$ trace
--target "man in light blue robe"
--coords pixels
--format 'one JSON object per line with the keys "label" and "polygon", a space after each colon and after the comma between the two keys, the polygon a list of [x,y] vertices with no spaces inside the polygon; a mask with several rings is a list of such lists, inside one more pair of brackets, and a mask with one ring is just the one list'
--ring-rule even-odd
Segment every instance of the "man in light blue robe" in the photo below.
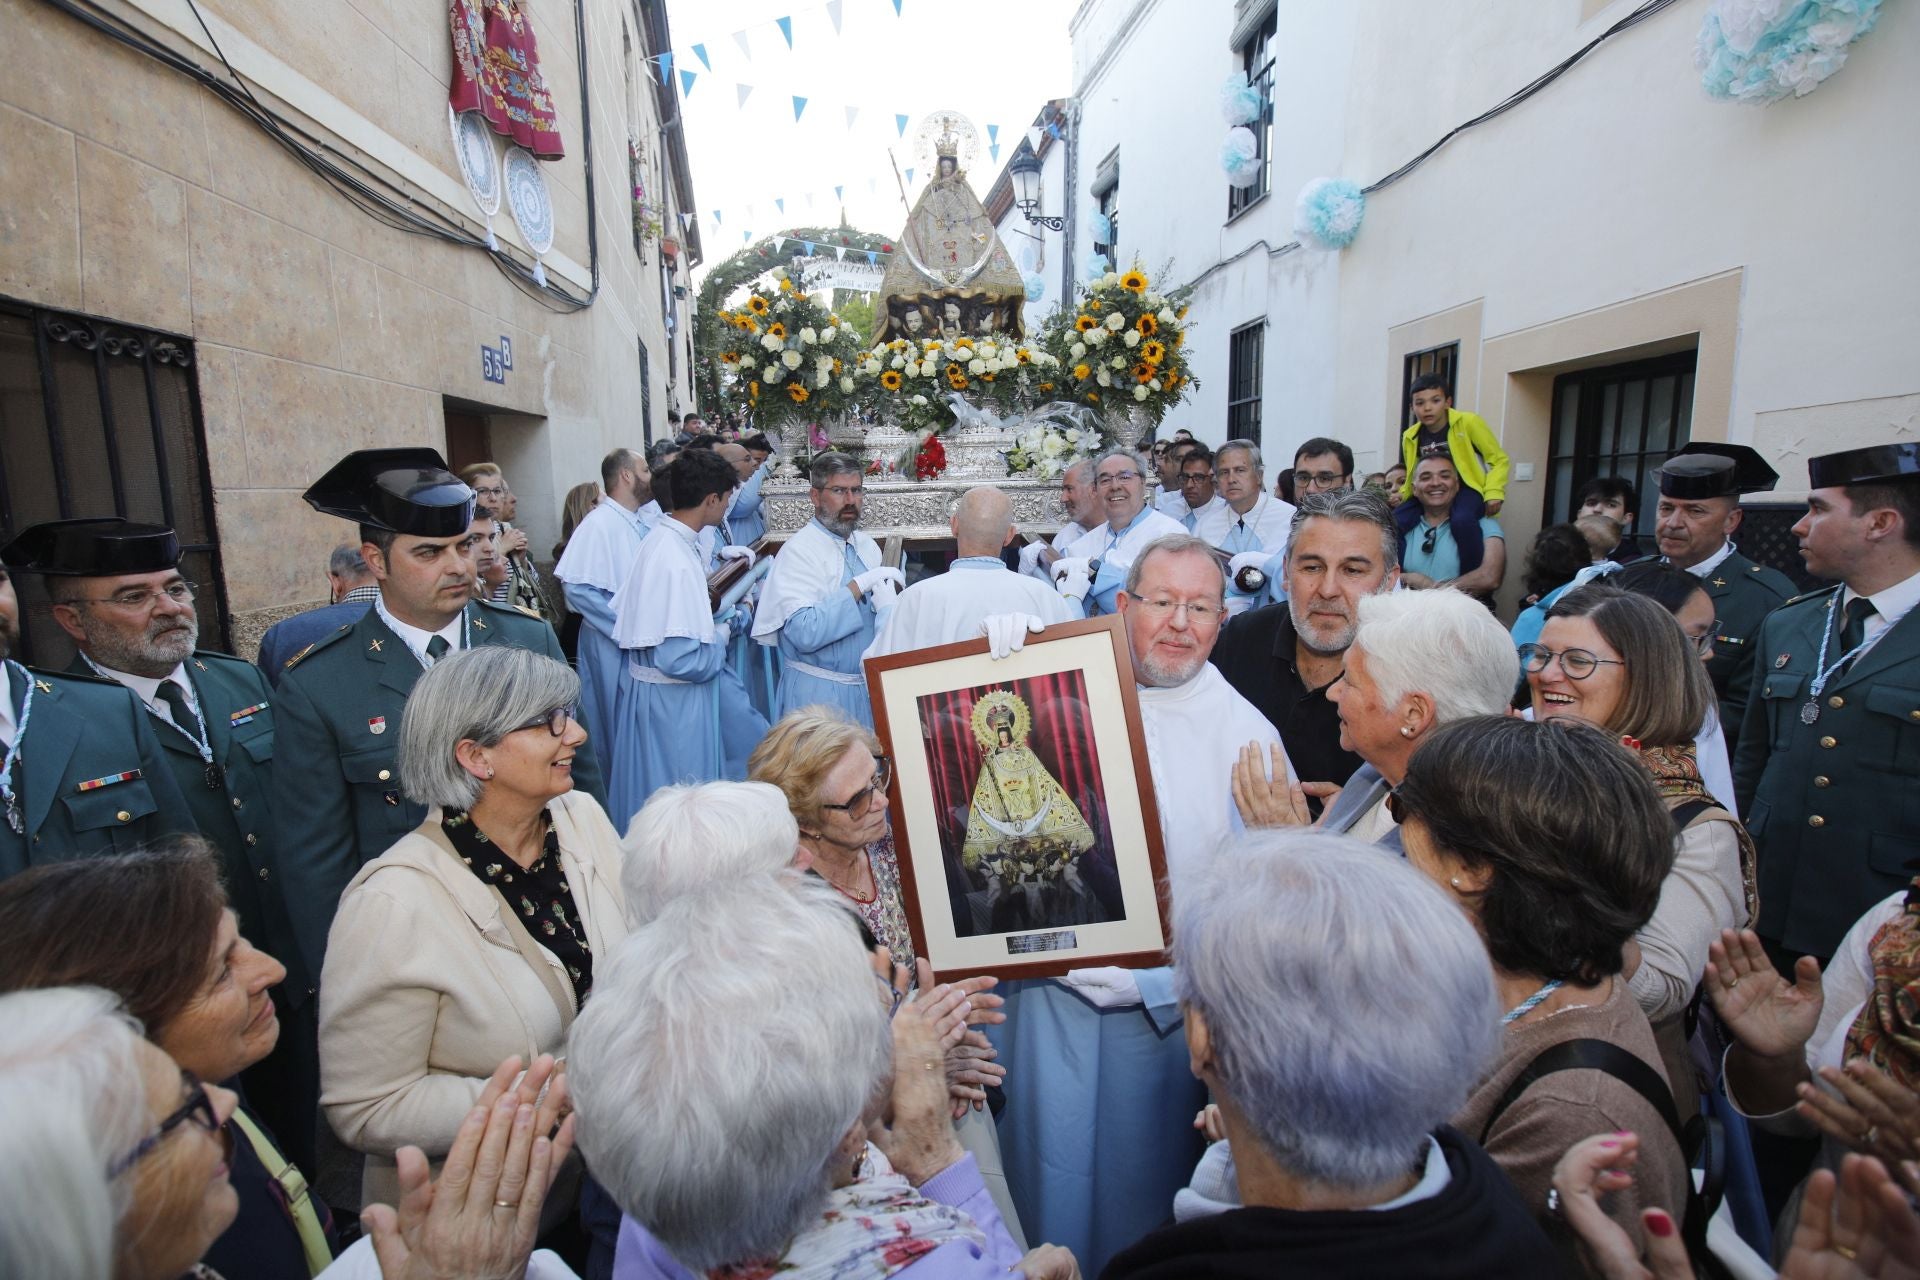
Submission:
{"label": "man in light blue robe", "polygon": [[554,569],[570,608],[582,618],[576,662],[582,685],[581,718],[610,773],[613,768],[615,693],[623,674],[624,660],[614,640],[613,596],[622,587],[651,525],[642,515],[643,505],[650,505],[652,475],[642,454],[628,449],[615,449],[604,458],[600,469],[606,497],[581,519]]}
{"label": "man in light blue robe", "polygon": [[1111,450],[1097,458],[1094,469],[1095,502],[1106,520],[1072,543],[1053,564],[1051,574],[1079,618],[1116,612],[1115,600],[1124,583],[1128,568],[1141,550],[1158,537],[1186,534],[1179,520],[1154,510],[1147,503],[1145,462],[1139,455],[1123,450]]}
{"label": "man in light blue robe", "polygon": [[[716,621],[710,610],[701,534],[719,526],[736,481],[731,466],[709,450],[684,450],[666,470],[673,508],[642,544],[626,580],[613,598],[613,639],[625,661],[615,698],[615,741],[609,775],[610,816],[621,831],[656,789],[671,784],[745,779],[747,756],[767,730],[767,721],[750,705],[744,686],[726,664],[732,621]],[[739,555],[744,549],[724,546],[722,556]]]}
{"label": "man in light blue robe", "polygon": [[766,526],[761,491],[762,484],[772,465],[771,461],[757,464],[744,446],[736,443],[723,443],[715,447],[715,452],[733,464],[740,482],[726,516],[726,532],[729,543],[750,547],[764,535]]}
{"label": "man in light blue robe", "polygon": [[[1191,1124],[1207,1097],[1192,1075],[1170,968],[1074,970],[1058,980],[1026,980],[1002,984],[1007,1021],[986,1030],[1005,1064],[1007,1105],[998,1120],[1006,1176],[1027,1234],[1072,1249],[1085,1275],[1097,1275],[1114,1254],[1165,1221],[1202,1142]],[[1232,770],[1240,748],[1251,743],[1294,778],[1274,727],[1208,661],[1224,615],[1224,577],[1207,543],[1182,533],[1134,561],[1138,581],[1115,600],[1127,630],[1147,755],[1165,848],[1168,884],[1177,896],[1184,871],[1245,827],[1232,799]]]}
{"label": "man in light blue robe", "polygon": [[900,570],[881,566],[881,550],[871,537],[857,530],[864,493],[861,465],[846,454],[827,452],[816,457],[809,472],[814,518],[783,546],[767,576],[755,615],[752,636],[762,645],[777,646],[783,662],[774,719],[802,706],[823,705],[837,709],[854,722],[871,729],[872,718],[861,657],[874,639],[877,619],[905,584]]}

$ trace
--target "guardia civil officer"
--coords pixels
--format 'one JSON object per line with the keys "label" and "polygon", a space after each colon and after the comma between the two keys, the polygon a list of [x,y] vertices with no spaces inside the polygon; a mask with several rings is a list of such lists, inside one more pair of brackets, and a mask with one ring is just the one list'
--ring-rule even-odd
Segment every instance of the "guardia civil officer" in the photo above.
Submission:
{"label": "guardia civil officer", "polygon": [[11,573],[29,569],[33,557],[19,539],[8,538],[0,550],[0,650],[0,879],[40,864],[82,856],[131,852],[173,834],[191,834],[196,827],[146,716],[131,693],[111,681],[31,670],[11,658],[18,641],[19,605]]}
{"label": "guardia civil officer", "polygon": [[1752,671],[1752,645],[1763,618],[1797,593],[1789,578],[1740,554],[1732,540],[1742,521],[1740,495],[1773,490],[1778,474],[1749,446],[1697,441],[1684,447],[1656,472],[1659,490],[1655,529],[1657,545],[1664,560],[1700,578],[1714,604],[1717,620],[1707,669],[1718,697],[1718,716],[1732,754],[1745,711]]}
{"label": "guardia civil officer", "polygon": [[54,619],[76,646],[67,674],[113,680],[139,700],[195,825],[220,853],[223,879],[242,934],[257,949],[282,961],[289,974],[272,992],[282,1031],[273,1053],[246,1073],[249,1095],[292,1160],[313,1170],[313,1126],[318,1097],[317,1021],[313,980],[300,961],[280,888],[271,801],[275,743],[273,697],[263,673],[250,662],[199,648],[195,585],[180,573],[180,543],[173,529],[108,517],[47,522],[22,531],[17,543],[44,579]]}
{"label": "guardia civil officer", "polygon": [[[274,801],[282,822],[283,878],[295,933],[310,971],[318,974],[337,900],[354,873],[423,821],[426,811],[401,795],[396,758],[398,732],[407,696],[422,673],[443,654],[476,645],[509,644],[565,661],[554,631],[535,615],[474,599],[471,523],[475,500],[471,489],[448,471],[440,455],[430,448],[360,450],[341,460],[303,495],[311,507],[359,524],[362,554],[378,580],[381,595],[357,623],[340,628],[294,657],[277,684],[279,754],[302,765],[277,774]],[[590,743],[575,758],[575,782],[604,804],[603,776]]]}
{"label": "guardia civil officer", "polygon": [[1841,585],[1797,598],[1768,617],[1754,642],[1753,689],[1734,764],[1736,795],[1759,852],[1759,933],[1779,962],[1798,953],[1829,959],[1846,931],[1870,906],[1910,882],[1920,867],[1920,622],[1912,615],[1920,596],[1920,444],[1900,442],[1810,458],[1808,512],[1793,529],[1809,571]]}

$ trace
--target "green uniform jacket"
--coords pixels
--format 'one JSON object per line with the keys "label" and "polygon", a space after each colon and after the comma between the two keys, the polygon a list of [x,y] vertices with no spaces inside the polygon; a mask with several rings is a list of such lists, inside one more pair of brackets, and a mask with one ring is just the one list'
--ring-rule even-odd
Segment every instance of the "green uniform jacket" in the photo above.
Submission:
{"label": "green uniform jacket", "polygon": [[[18,834],[0,820],[0,879],[34,866],[83,856],[132,852],[174,834],[193,834],[196,825],[136,697],[114,681],[31,671],[33,698],[13,780],[25,830]],[[18,665],[7,665],[7,687],[17,726],[27,690]]]}
{"label": "green uniform jacket", "polygon": [[1730,756],[1736,749],[1749,697],[1754,670],[1754,644],[1764,618],[1798,593],[1792,581],[1776,570],[1755,563],[1735,551],[1702,581],[1715,606],[1717,620],[1713,643],[1714,654],[1706,666],[1719,700],[1719,715]]}
{"label": "green uniform jacket", "polygon": [[[148,709],[149,723],[201,835],[218,847],[229,901],[239,917],[241,935],[288,967],[289,977],[274,990],[284,1008],[295,1008],[313,994],[313,980],[304,971],[279,883],[272,804],[273,762],[275,739],[272,692],[262,672],[252,664],[220,653],[197,651],[185,664],[207,732],[213,759],[223,772],[220,787],[208,787],[205,765],[195,744],[171,722]],[[67,671],[81,677],[92,672],[78,655]]]}
{"label": "green uniform jacket", "polygon": [[[1830,608],[1840,593],[1834,588],[1789,602],[1766,619],[1754,644],[1753,688],[1734,766],[1736,795],[1759,854],[1760,935],[1791,950],[1829,958],[1857,917],[1920,872],[1920,609],[1908,614],[1823,689],[1815,723],[1802,721]],[[1829,646],[1828,664],[1840,657],[1837,634]]]}
{"label": "green uniform jacket", "polygon": [[[360,620],[319,641],[290,663],[278,682],[274,811],[278,816],[281,883],[301,953],[311,973],[319,975],[328,932],[341,893],[358,870],[423,821],[427,810],[403,797],[396,759],[400,724],[407,696],[424,671],[419,661],[373,607]],[[470,645],[509,644],[566,662],[550,626],[515,609],[475,601],[466,607]],[[605,806],[603,776],[590,742],[576,754],[575,784]]]}

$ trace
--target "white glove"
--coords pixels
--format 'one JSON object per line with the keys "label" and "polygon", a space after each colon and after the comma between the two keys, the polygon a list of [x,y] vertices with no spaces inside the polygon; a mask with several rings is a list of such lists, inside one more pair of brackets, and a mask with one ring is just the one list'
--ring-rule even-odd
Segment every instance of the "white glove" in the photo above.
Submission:
{"label": "white glove", "polygon": [[1083,600],[1091,588],[1092,579],[1091,560],[1084,557],[1062,557],[1054,562],[1051,571],[1056,587],[1062,596],[1076,600]]}
{"label": "white glove", "polygon": [[719,559],[743,559],[751,561],[755,558],[755,552],[749,547],[731,544],[722,546],[717,553]]}
{"label": "white glove", "polygon": [[[890,581],[902,589],[906,585],[903,572],[895,567],[881,566],[863,572],[852,579],[853,585],[864,595],[872,597],[878,584]],[[875,607],[879,608],[879,600],[874,600]],[[891,592],[888,597],[889,604],[892,598]]]}
{"label": "white glove", "polygon": [[981,633],[988,639],[990,658],[997,661],[1022,650],[1027,632],[1040,633],[1046,625],[1045,619],[1024,612],[987,616],[981,623]]}
{"label": "white glove", "polygon": [[1113,1009],[1139,1006],[1145,1004],[1133,971],[1117,966],[1072,970],[1057,980],[1080,995],[1098,1009]]}
{"label": "white glove", "polygon": [[1046,544],[1039,542],[1030,542],[1021,548],[1018,557],[1019,571],[1025,574],[1032,575],[1038,572],[1040,556]]}
{"label": "white glove", "polygon": [[869,590],[867,598],[877,615],[885,612],[894,604],[899,592],[892,581],[883,579],[873,584]]}
{"label": "white glove", "polygon": [[1227,578],[1230,586],[1241,570],[1248,567],[1263,568],[1272,554],[1262,550],[1238,553],[1229,560]]}

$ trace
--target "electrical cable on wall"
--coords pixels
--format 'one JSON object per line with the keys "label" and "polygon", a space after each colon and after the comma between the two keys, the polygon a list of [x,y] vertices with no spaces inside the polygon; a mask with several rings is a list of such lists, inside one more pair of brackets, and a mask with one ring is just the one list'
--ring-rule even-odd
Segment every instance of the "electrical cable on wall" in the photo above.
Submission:
{"label": "electrical cable on wall", "polygon": [[[1404,164],[1362,189],[1362,194],[1370,195],[1407,177],[1460,134],[1493,120],[1536,95],[1589,55],[1601,44],[1635,26],[1674,4],[1677,0],[1645,0],[1642,4],[1550,69],[1484,112],[1452,128],[1435,142]],[[1216,273],[1248,256],[1257,249],[1265,248],[1271,260],[1303,248],[1298,239],[1273,248],[1262,238],[1209,267],[1183,287],[1194,288]]]}
{"label": "electrical cable on wall", "polygon": [[381,180],[370,170],[330,149],[311,145],[293,132],[298,126],[261,102],[224,55],[194,0],[186,0],[231,80],[226,80],[136,28],[82,0],[44,0],[48,4],[103,35],[192,79],[251,122],[295,159],[362,212],[394,231],[427,237],[487,253],[497,269],[520,290],[549,309],[564,314],[591,307],[600,291],[590,109],[586,71],[584,21],[579,5],[575,5],[577,60],[579,68],[591,290],[583,297],[550,284],[536,284],[531,269],[467,231],[450,217],[434,213],[427,205],[396,199],[370,184]]}

